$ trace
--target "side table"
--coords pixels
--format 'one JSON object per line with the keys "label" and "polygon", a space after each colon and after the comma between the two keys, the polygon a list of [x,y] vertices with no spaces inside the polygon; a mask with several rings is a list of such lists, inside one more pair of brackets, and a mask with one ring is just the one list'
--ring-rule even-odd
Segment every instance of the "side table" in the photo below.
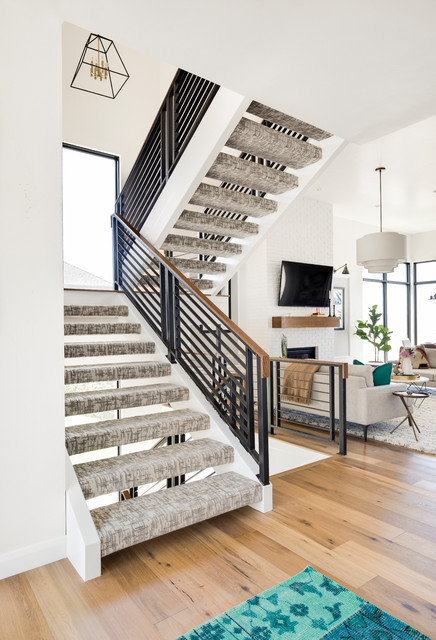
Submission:
{"label": "side table", "polygon": [[417,400],[420,399],[423,401],[430,395],[424,392],[416,392],[398,391],[394,391],[392,395],[398,396],[401,400],[406,410],[407,414],[405,418],[390,432],[391,434],[407,420],[412,428],[414,436],[416,441],[418,441],[418,436],[417,438],[416,431],[420,434],[420,430],[410,410],[410,406],[407,402],[407,399]]}

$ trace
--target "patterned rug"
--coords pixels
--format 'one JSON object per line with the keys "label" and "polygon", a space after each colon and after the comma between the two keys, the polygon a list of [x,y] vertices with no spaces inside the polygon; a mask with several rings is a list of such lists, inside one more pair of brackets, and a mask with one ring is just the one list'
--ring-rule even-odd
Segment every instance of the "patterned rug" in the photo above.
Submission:
{"label": "patterned rug", "polygon": [[[406,420],[393,434],[389,433],[401,420],[401,418],[375,423],[368,427],[368,439],[383,442],[413,450],[436,455],[436,393],[431,393],[423,402],[418,401],[415,407],[414,414],[415,419],[421,432],[418,436],[418,441],[415,440],[412,429]],[[327,430],[329,425],[328,418],[294,410],[282,408],[281,414],[284,419],[299,422],[311,426]],[[348,421],[347,433],[363,439],[363,427],[357,424]]]}
{"label": "patterned rug", "polygon": [[178,640],[373,640],[431,640],[431,639],[351,592],[308,566],[305,570],[293,577],[229,610],[204,624],[181,636]]}

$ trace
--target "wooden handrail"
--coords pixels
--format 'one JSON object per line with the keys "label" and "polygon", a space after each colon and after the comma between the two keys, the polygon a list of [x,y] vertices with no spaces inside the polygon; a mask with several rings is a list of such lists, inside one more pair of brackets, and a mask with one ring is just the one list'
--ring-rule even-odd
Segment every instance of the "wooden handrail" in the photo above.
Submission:
{"label": "wooden handrail", "polygon": [[145,245],[151,254],[167,267],[166,268],[197,298],[202,301],[205,306],[227,327],[252,350],[254,354],[260,358],[261,368],[261,378],[269,378],[269,366],[270,358],[267,352],[258,345],[237,325],[229,318],[194,285],[190,282],[188,278],[161,253],[143,236],[129,223],[115,212],[114,217]]}
{"label": "wooden handrail", "polygon": [[348,379],[348,363],[335,361],[321,361],[319,360],[306,358],[302,359],[294,358],[274,357],[270,357],[270,361],[276,361],[294,363],[309,364],[330,365],[337,366],[342,365],[342,379]]}

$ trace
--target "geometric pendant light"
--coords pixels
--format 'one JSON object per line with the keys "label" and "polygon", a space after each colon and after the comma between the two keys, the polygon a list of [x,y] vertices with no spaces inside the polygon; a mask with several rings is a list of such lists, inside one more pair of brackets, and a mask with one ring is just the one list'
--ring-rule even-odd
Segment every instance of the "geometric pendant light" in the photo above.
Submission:
{"label": "geometric pendant light", "polygon": [[114,99],[130,77],[123,62],[113,41],[96,34],[90,34],[83,51],[70,86],[77,89]]}
{"label": "geometric pendant light", "polygon": [[382,221],[382,195],[381,172],[386,169],[382,166],[374,169],[379,172],[379,193],[380,201],[379,205],[380,215],[380,232],[376,233],[368,234],[357,240],[357,264],[366,268],[369,273],[388,273],[393,271],[399,264],[407,261],[407,236],[394,232],[383,232]]}

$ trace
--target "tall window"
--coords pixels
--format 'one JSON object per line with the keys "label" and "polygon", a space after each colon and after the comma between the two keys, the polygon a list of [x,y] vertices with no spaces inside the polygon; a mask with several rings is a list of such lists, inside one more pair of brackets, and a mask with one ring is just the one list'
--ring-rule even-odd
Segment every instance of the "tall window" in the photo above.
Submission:
{"label": "tall window", "polygon": [[[392,349],[385,359],[396,359],[403,339],[410,337],[410,264],[400,264],[391,274],[371,274],[364,268],[363,273],[363,315],[362,320],[367,320],[368,308],[376,304],[382,315],[380,322],[392,332],[390,344]],[[373,357],[373,350],[370,344],[365,343],[364,357],[370,361]]]}
{"label": "tall window", "polygon": [[110,220],[118,193],[118,157],[103,154],[65,145],[63,151],[63,218],[64,234],[64,286],[91,288],[113,288],[112,255],[112,241]]}
{"label": "tall window", "polygon": [[415,335],[415,344],[430,342],[434,342],[435,338],[436,316],[436,261],[416,263],[414,266],[414,287]]}

